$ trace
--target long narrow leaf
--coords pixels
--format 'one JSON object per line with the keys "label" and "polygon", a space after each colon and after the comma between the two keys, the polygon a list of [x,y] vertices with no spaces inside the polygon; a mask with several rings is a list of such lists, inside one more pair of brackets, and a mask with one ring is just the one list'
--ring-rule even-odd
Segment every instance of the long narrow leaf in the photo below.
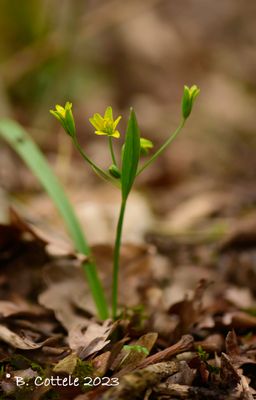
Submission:
{"label": "long narrow leaf", "polygon": [[140,134],[137,122],[135,113],[133,109],[131,109],[130,115],[127,128],[124,147],[122,166],[121,182],[122,188],[122,195],[123,199],[127,199],[128,196],[134,182],[136,175],[139,161],[140,153]]}
{"label": "long narrow leaf", "polygon": [[[55,204],[61,215],[64,221],[72,239],[76,249],[83,254],[90,256],[90,250],[79,222],[69,201],[60,183],[40,150],[33,141],[25,130],[19,125],[12,120],[2,119],[0,122],[0,136],[8,142],[12,148],[16,151],[40,182]],[[82,264],[100,317],[104,319],[108,317],[108,312],[103,292],[97,273],[95,265],[91,262]]]}

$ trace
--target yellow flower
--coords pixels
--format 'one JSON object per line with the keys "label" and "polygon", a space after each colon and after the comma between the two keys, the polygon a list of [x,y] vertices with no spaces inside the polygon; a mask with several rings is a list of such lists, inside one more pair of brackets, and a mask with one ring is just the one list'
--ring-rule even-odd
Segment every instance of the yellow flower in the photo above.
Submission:
{"label": "yellow flower", "polygon": [[55,106],[55,110],[50,110],[50,113],[56,117],[59,121],[65,130],[70,136],[74,136],[75,134],[75,124],[73,115],[72,110],[72,103],[68,102],[66,102],[65,107],[58,105]]}
{"label": "yellow flower", "polygon": [[119,132],[116,128],[122,116],[118,116],[114,121],[113,116],[112,107],[107,107],[106,111],[105,109],[104,117],[103,117],[98,113],[94,113],[93,117],[89,118],[90,123],[94,126],[95,130],[95,134],[100,135],[104,135],[111,136],[117,138],[121,137]]}

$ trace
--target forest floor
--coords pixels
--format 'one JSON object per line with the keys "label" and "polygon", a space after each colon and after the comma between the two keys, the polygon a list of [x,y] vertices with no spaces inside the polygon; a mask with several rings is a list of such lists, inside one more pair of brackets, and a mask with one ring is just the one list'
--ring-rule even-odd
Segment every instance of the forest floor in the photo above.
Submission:
{"label": "forest floor", "polygon": [[[49,200],[42,194],[32,196],[26,209],[19,206],[17,200],[8,200],[8,208],[11,204],[9,222],[0,225],[0,376],[1,399],[121,400],[140,399],[150,400],[185,399],[256,399],[256,189],[251,185],[205,185],[203,181],[191,184],[180,185],[170,191],[160,189],[148,191],[149,202],[137,192],[132,198],[121,255],[120,288],[120,313],[118,321],[99,321],[81,268],[81,256],[72,250],[72,245],[57,232],[61,230],[53,215]],[[94,242],[93,251],[106,292],[110,299],[112,246],[112,223],[118,210],[117,196],[97,187],[87,203],[81,203],[80,216],[89,229],[89,237]],[[44,225],[39,212],[43,210]]]}

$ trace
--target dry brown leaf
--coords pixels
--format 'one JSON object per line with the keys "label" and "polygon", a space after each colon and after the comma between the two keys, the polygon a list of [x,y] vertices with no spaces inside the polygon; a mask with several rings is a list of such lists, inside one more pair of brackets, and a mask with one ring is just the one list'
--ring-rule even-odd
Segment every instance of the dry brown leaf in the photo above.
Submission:
{"label": "dry brown leaf", "polygon": [[45,245],[46,249],[51,256],[58,257],[62,257],[67,256],[77,257],[80,261],[84,261],[87,257],[79,253],[75,252],[74,248],[70,240],[66,237],[60,236],[60,233],[57,231],[52,231],[49,226],[42,226],[42,222],[39,221],[33,222],[26,220],[25,217],[21,216],[18,211],[13,208],[10,209],[10,214],[12,225],[23,233],[30,234],[32,238],[43,243]]}
{"label": "dry brown leaf", "polygon": [[[136,350],[125,350],[123,349],[120,354],[116,361],[112,367],[115,371],[120,369],[121,368],[125,368],[130,365],[131,365],[133,369],[137,365],[147,357],[147,356],[144,352],[140,352]],[[142,336],[135,342],[129,343],[132,345],[142,346],[146,348],[150,354],[152,349],[155,344],[158,337],[157,333],[151,332],[153,333],[148,333]]]}
{"label": "dry brown leaf", "polygon": [[91,321],[89,325],[85,330],[82,325],[73,326],[70,330],[68,336],[68,341],[71,348],[73,350],[78,354],[81,359],[84,359],[93,354],[103,349],[110,341],[109,337],[118,324],[118,322],[113,323],[111,320],[105,320],[102,325],[95,322]]}
{"label": "dry brown leaf", "polygon": [[78,359],[77,355],[75,353],[71,353],[66,357],[61,360],[54,366],[53,371],[57,373],[59,372],[66,373],[72,375],[77,365]]}
{"label": "dry brown leaf", "polygon": [[99,355],[92,360],[92,364],[95,376],[104,376],[107,372],[109,367],[111,355],[111,351],[107,351]]}
{"label": "dry brown leaf", "polygon": [[12,346],[12,347],[24,350],[33,350],[38,349],[50,342],[54,338],[49,338],[42,342],[38,343],[33,342],[33,341],[26,337],[22,337],[15,333],[5,326],[4,325],[0,325],[0,339],[5,342]]}
{"label": "dry brown leaf", "polygon": [[230,359],[225,353],[222,353],[221,357],[221,361],[220,376],[222,381],[226,386],[228,388],[234,389],[240,381],[240,376],[237,371],[232,364],[231,360]]}
{"label": "dry brown leaf", "polygon": [[37,305],[29,303],[22,299],[16,296],[15,302],[9,301],[0,301],[0,317],[2,318],[6,318],[12,316],[12,317],[24,315],[29,316],[42,316],[46,314],[46,310],[41,307]]}
{"label": "dry brown leaf", "polygon": [[195,371],[192,370],[185,361],[180,361],[180,368],[178,372],[171,376],[166,380],[167,385],[172,384],[191,385],[194,379],[195,375]]}
{"label": "dry brown leaf", "polygon": [[[76,326],[89,324],[89,316],[95,313],[95,308],[88,288],[85,281],[81,267],[70,262],[69,265],[49,265],[45,270],[45,278],[49,287],[44,292],[40,294],[38,299],[40,304],[53,311],[57,319],[68,332]],[[80,311],[78,314],[76,307],[76,303],[82,298],[84,303],[86,303],[87,315],[82,316]]]}
{"label": "dry brown leaf", "polygon": [[202,298],[204,293],[206,289],[209,285],[206,281],[202,279],[199,283],[191,299],[186,298],[182,301],[175,304],[171,306],[169,310],[169,314],[173,314],[177,315],[179,319],[179,323],[176,330],[178,338],[182,334],[189,332],[189,331],[193,324],[197,323],[201,320],[203,316],[202,303]]}
{"label": "dry brown leaf", "polygon": [[245,350],[242,351],[239,346],[238,343],[237,337],[234,331],[230,331],[227,335],[225,343],[226,345],[226,352],[235,368],[240,368],[242,365],[247,364],[256,364],[256,360],[255,360],[251,358],[247,355]]}

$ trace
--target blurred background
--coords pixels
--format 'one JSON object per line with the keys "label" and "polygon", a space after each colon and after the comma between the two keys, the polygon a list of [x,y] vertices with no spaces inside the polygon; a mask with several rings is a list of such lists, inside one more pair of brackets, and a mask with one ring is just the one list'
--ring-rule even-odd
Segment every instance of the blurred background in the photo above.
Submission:
{"label": "blurred background", "polygon": [[[152,139],[157,147],[179,123],[183,85],[197,84],[202,90],[192,114],[181,136],[159,161],[138,181],[138,187],[148,192],[156,212],[165,212],[172,204],[172,190],[185,184],[193,192],[214,186],[220,186],[230,192],[230,185],[250,185],[255,182],[256,160],[255,110],[256,106],[256,0],[225,0],[217,2],[210,0],[132,0],[125,2],[118,0],[64,0],[60,2],[48,0],[1,0],[0,27],[0,116],[14,118],[27,128],[53,164],[56,171],[68,185],[94,185],[98,180],[87,168],[73,151],[69,140],[49,113],[49,109],[72,100],[80,140],[87,152],[103,165],[108,166],[105,138],[94,135],[88,119],[94,112],[103,113],[107,105],[112,105],[115,115],[123,114],[121,128],[123,132],[130,105],[135,108],[143,136]],[[0,156],[0,184],[3,190],[14,192],[34,188],[35,183],[10,150],[1,141]],[[156,191],[161,195],[167,191],[168,195],[161,197],[161,205]]]}

